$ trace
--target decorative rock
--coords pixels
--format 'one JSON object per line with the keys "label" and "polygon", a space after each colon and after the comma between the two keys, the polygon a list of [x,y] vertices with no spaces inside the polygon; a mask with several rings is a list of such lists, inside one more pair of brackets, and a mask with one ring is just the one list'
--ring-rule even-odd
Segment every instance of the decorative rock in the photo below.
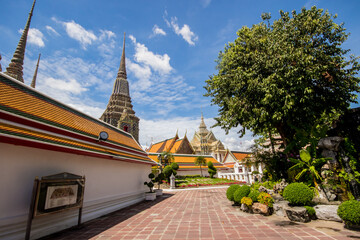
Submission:
{"label": "decorative rock", "polygon": [[289,207],[288,206],[289,201],[288,203],[288,201],[280,201],[278,202],[273,204],[273,209],[276,215],[284,217],[286,217],[285,208]]}
{"label": "decorative rock", "polygon": [[279,193],[283,191],[288,184],[286,183],[285,179],[282,179],[280,183],[277,183],[274,187],[274,193]]}
{"label": "decorative rock", "polygon": [[259,188],[259,192],[263,192],[271,194],[275,193],[273,192],[275,191],[265,188],[264,186],[260,186]]}
{"label": "decorative rock", "polygon": [[270,215],[270,210],[268,206],[264,204],[258,203],[257,202],[253,204],[252,208],[253,212],[257,214],[261,214],[266,216]]}
{"label": "decorative rock", "polygon": [[284,200],[284,198],[279,194],[272,194],[272,198],[274,199],[274,202],[279,202]]}
{"label": "decorative rock", "polygon": [[252,213],[253,212],[251,207],[249,207],[245,204],[241,204],[241,210],[245,212]]}
{"label": "decorative rock", "polygon": [[317,205],[313,208],[315,209],[317,218],[323,220],[332,221],[343,222],[337,214],[338,205]]}
{"label": "decorative rock", "polygon": [[310,220],[310,218],[308,214],[306,209],[303,207],[289,207],[285,209],[286,214],[289,219],[289,220],[297,222],[309,222]]}

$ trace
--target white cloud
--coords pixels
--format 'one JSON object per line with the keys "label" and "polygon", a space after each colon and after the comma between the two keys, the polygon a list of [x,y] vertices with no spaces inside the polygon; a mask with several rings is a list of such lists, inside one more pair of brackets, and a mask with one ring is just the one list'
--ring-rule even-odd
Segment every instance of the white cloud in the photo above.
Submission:
{"label": "white cloud", "polygon": [[166,32],[164,30],[160,28],[156,25],[155,24],[152,30],[153,30],[153,35],[161,35],[166,36]]}
{"label": "white cloud", "polygon": [[[106,102],[108,99],[109,95],[103,93],[110,92],[113,85],[108,83],[113,82],[116,75],[117,66],[109,67],[102,57],[98,62],[92,62],[67,55],[65,50],[60,52],[56,52],[50,56],[44,55],[40,62],[37,78],[36,89],[45,94],[65,104],[69,105],[94,117],[99,118],[106,107],[106,103],[100,100],[102,95],[106,95]],[[33,75],[37,59],[29,59],[26,54],[24,64],[24,75],[25,83],[29,85]],[[98,96],[94,99],[94,93]],[[113,74],[108,75],[109,72]]]}
{"label": "white cloud", "polygon": [[100,33],[99,40],[101,41],[107,39],[111,39],[117,36],[116,35],[114,32],[107,30],[100,30],[101,34]]}
{"label": "white cloud", "polygon": [[[42,32],[39,30],[35,28],[30,28],[28,34],[27,43],[37,45],[35,46],[44,47],[45,45],[45,44],[43,40],[44,36]],[[23,29],[19,30],[19,33],[23,33]]]}
{"label": "white cloud", "polygon": [[173,69],[170,64],[170,58],[167,54],[161,55],[152,53],[154,52],[149,51],[147,47],[143,44],[139,43],[137,43],[136,39],[134,36],[130,35],[129,37],[133,42],[135,46],[135,53],[134,58],[137,62],[141,63],[150,67],[155,71],[161,74],[165,75],[170,73]]}
{"label": "white cloud", "polygon": [[209,6],[211,2],[211,0],[201,0],[202,6],[205,8]]}
{"label": "white cloud", "polygon": [[64,26],[67,33],[69,37],[74,39],[78,41],[81,45],[84,50],[86,50],[87,45],[89,45],[96,41],[97,39],[96,35],[91,31],[89,29],[89,31],[84,28],[80,25],[72,20],[73,21],[67,22],[63,22],[59,21],[54,18],[53,19],[53,20],[59,22]]}
{"label": "white cloud", "polygon": [[[171,23],[170,21],[171,26],[177,35],[181,35],[185,41],[189,43],[191,45],[195,45],[195,41],[199,40],[198,39],[194,32],[191,31],[189,26],[186,24],[184,24],[182,28],[180,28],[177,22],[177,18],[176,17],[172,17],[174,18],[171,18]],[[167,24],[169,25],[168,21]]]}
{"label": "white cloud", "polygon": [[50,34],[57,36],[61,36],[60,35],[55,29],[50,26],[46,26],[46,28],[49,34]]}
{"label": "white cloud", "polygon": [[56,89],[62,91],[67,91],[74,94],[80,94],[88,89],[82,87],[80,83],[74,79],[57,79],[50,77],[45,79],[44,84],[48,87]]}
{"label": "white cloud", "polygon": [[149,79],[152,73],[151,74],[151,70],[149,66],[140,66],[139,64],[133,63],[130,59],[126,59],[127,67],[127,69],[131,71],[138,79]]}
{"label": "white cloud", "polygon": [[90,106],[85,103],[80,102],[75,104],[74,103],[68,104],[70,106],[80,111],[96,118],[99,118],[101,116],[105,109],[104,109],[100,107],[96,107]]}
{"label": "white cloud", "polygon": [[98,49],[103,57],[109,58],[109,56],[112,60],[114,60],[110,57],[114,55],[114,50],[116,46],[116,42],[115,37],[116,39],[116,35],[114,32],[107,30],[100,30],[100,35],[98,39],[99,40],[99,44]]}

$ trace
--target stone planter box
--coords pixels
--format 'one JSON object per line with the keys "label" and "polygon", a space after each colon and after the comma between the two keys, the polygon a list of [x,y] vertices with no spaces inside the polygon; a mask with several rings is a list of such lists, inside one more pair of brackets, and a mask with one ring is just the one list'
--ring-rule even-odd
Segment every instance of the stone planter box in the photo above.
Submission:
{"label": "stone planter box", "polygon": [[150,201],[152,201],[156,199],[156,192],[146,192],[145,195],[145,200]]}
{"label": "stone planter box", "polygon": [[156,189],[154,190],[156,194],[156,196],[162,196],[163,194],[163,189]]}

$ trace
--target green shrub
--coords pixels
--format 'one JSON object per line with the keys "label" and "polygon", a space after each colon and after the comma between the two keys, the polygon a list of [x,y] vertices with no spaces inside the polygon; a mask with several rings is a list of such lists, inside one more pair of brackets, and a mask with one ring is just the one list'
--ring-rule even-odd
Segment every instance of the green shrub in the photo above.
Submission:
{"label": "green shrub", "polygon": [[173,171],[174,170],[170,167],[172,166],[167,166],[163,169],[163,173],[167,179],[168,178],[171,176],[171,175]]}
{"label": "green shrub", "polygon": [[251,190],[248,196],[249,197],[251,198],[253,202],[257,202],[258,201],[258,197],[260,193],[258,190]]}
{"label": "green shrub", "polygon": [[292,205],[302,206],[310,204],[314,196],[313,192],[308,186],[303,183],[291,183],[284,189],[283,194],[284,199],[288,201]]}
{"label": "green shrub", "polygon": [[[172,163],[170,164],[172,165],[170,165],[173,170],[178,170],[179,168],[179,167],[178,163],[174,162]],[[174,175],[175,175],[175,174],[174,173]]]}
{"label": "green shrub", "polygon": [[207,164],[208,166],[208,172],[211,178],[213,178],[214,174],[215,176],[217,172],[217,170],[214,166],[212,162],[209,161]]}
{"label": "green shrub", "polygon": [[241,204],[244,204],[248,206],[248,207],[252,206],[253,202],[251,198],[249,197],[243,197],[241,200]]}
{"label": "green shrub", "polygon": [[247,197],[250,192],[250,187],[248,185],[244,185],[242,186],[238,189],[235,191],[234,196],[234,201],[238,203],[241,203],[241,199],[244,197]]}
{"label": "green shrub", "polygon": [[231,201],[234,201],[234,194],[236,191],[236,190],[240,188],[240,186],[235,184],[236,185],[231,185],[227,190],[226,194],[227,198]]}
{"label": "green shrub", "polygon": [[360,224],[360,202],[356,200],[350,200],[342,203],[338,208],[337,213],[340,218],[348,225],[356,225]]}
{"label": "green shrub", "polygon": [[306,208],[307,212],[310,217],[316,215],[316,212],[314,208],[310,206],[303,206]]}
{"label": "green shrub", "polygon": [[261,192],[258,197],[258,202],[266,205],[271,208],[273,207],[274,200],[271,196],[270,194],[263,192]]}

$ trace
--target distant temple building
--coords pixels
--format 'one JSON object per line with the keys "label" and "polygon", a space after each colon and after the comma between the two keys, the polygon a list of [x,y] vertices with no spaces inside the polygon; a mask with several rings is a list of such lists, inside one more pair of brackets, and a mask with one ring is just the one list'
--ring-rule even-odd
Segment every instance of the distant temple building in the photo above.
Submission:
{"label": "distant temple building", "polygon": [[199,131],[196,131],[191,142],[191,144],[195,151],[195,154],[208,155],[212,155],[217,161],[222,162],[223,162],[226,151],[224,146],[220,140],[216,139],[216,138],[212,131],[209,131],[205,125],[203,115],[201,115],[201,122],[199,127]]}
{"label": "distant temple building", "polygon": [[185,133],[184,138],[180,139],[177,132],[175,137],[161,141],[156,143],[152,143],[146,151],[150,153],[154,153],[169,152],[175,154],[189,154],[198,155],[211,156],[215,158],[219,162],[223,162],[226,152],[225,148],[221,141],[216,138],[212,131],[207,130],[204,120],[203,116],[201,116],[201,120],[199,128],[199,131],[196,131],[193,138],[190,143]]}
{"label": "distant temple building", "polygon": [[195,154],[195,152],[192,146],[187,138],[185,133],[185,137],[181,139],[178,137],[178,133],[176,133],[175,137],[168,139],[152,144],[151,145],[147,151],[147,152],[156,153],[169,152],[175,154]]}
{"label": "distant temple building", "polygon": [[126,68],[125,63],[125,32],[124,37],[122,54],[121,58],[120,65],[114,85],[113,91],[106,109],[99,119],[110,124],[129,133],[139,142],[139,118],[135,116],[135,112],[131,103],[131,99],[129,91],[129,84],[127,80]]}

